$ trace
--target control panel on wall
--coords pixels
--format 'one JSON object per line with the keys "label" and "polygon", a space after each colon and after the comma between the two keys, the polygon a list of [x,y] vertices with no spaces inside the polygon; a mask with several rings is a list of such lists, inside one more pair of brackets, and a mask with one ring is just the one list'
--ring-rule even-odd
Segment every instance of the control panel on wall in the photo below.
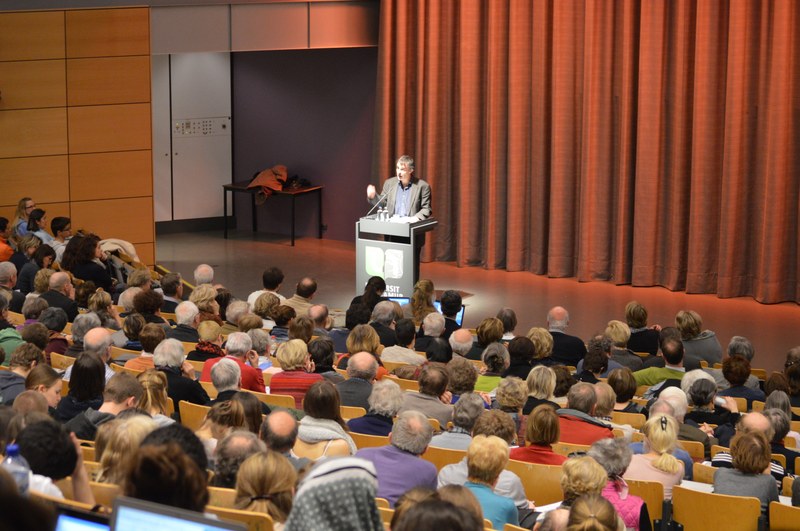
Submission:
{"label": "control panel on wall", "polygon": [[192,137],[215,136],[229,136],[231,128],[231,117],[209,117],[207,118],[191,118],[174,120],[173,125],[173,137]]}

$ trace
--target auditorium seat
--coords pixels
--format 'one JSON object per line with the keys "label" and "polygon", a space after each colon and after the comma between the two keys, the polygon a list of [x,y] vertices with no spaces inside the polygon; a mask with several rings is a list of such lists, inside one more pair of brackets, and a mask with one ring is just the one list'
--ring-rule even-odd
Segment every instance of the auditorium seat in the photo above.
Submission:
{"label": "auditorium seat", "polygon": [[419,457],[435,465],[439,471],[446,465],[458,463],[466,456],[466,451],[462,450],[447,449],[429,446],[425,452]]}
{"label": "auditorium seat", "polygon": [[[53,369],[60,370],[66,370],[70,366],[74,364],[76,358],[53,352],[50,353],[51,366]],[[63,388],[67,388],[68,386],[64,384]]]}
{"label": "auditorium seat", "polygon": [[536,464],[512,460],[510,459],[506,469],[516,474],[521,480],[526,493],[527,498],[535,502],[537,506],[541,506],[560,501],[563,499],[563,493],[561,489],[560,480],[562,473],[562,467],[554,465],[546,465]]}
{"label": "auditorium seat", "polygon": [[[649,515],[652,523],[663,518],[664,491],[663,484],[655,481],[651,481],[628,479],[626,482],[629,488],[629,493],[641,497],[647,505]],[[656,529],[655,524],[652,528]]]}
{"label": "auditorium seat", "polygon": [[696,462],[703,461],[705,457],[705,453],[704,446],[701,442],[696,441],[692,441],[678,440],[678,446],[686,450],[692,459],[692,460]]}
{"label": "auditorium seat", "polygon": [[708,465],[701,463],[693,463],[693,481],[709,484],[714,484],[714,475],[719,468]]}
{"label": "auditorium seat", "polygon": [[564,442],[557,442],[552,445],[552,449],[554,453],[564,456],[569,456],[571,453],[584,452],[584,453],[588,451],[591,445],[576,444]]}
{"label": "auditorium seat", "polygon": [[209,500],[208,505],[224,508],[235,508],[236,489],[209,486],[208,488],[209,494]]}
{"label": "auditorium seat", "polygon": [[248,531],[273,531],[274,527],[273,520],[268,514],[259,512],[245,511],[230,508],[226,508],[209,505],[205,508],[206,512],[216,515],[222,520],[244,523],[247,527]]}
{"label": "auditorium seat", "polygon": [[208,412],[211,408],[207,406],[200,405],[182,400],[179,403],[179,413],[180,411],[181,424],[193,431],[198,430],[202,425]]}
{"label": "auditorium seat", "polygon": [[379,436],[363,434],[352,432],[348,432],[358,449],[374,447],[381,447],[389,444],[389,436]]}
{"label": "auditorium seat", "polygon": [[781,503],[772,501],[769,507],[770,531],[796,531],[800,525],[800,507],[792,507]]}
{"label": "auditorium seat", "polygon": [[757,531],[759,527],[759,518],[761,514],[760,502],[757,498],[738,496],[732,496],[695,491],[676,485],[673,489],[672,502],[672,519],[683,526],[683,531],[704,531],[712,527],[718,529],[735,529],[739,531]]}

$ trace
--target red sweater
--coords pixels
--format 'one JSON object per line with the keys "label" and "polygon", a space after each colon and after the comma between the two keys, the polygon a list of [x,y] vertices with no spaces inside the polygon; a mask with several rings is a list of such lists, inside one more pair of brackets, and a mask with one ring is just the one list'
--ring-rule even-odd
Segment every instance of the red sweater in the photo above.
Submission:
{"label": "red sweater", "polygon": [[567,459],[565,456],[554,453],[550,445],[543,446],[541,445],[530,445],[532,446],[514,448],[510,450],[510,459],[518,461],[522,461],[536,464],[555,465],[561,465]]}
{"label": "red sweater", "polygon": [[592,419],[586,415],[582,415],[586,418],[563,412],[568,410],[559,410],[560,437],[560,442],[576,444],[590,445],[596,441],[605,438],[613,438],[613,432],[611,428],[603,424],[599,421]]}
{"label": "red sweater", "polygon": [[[266,392],[262,371],[251,366],[243,362],[238,358],[234,356],[225,356],[225,358],[235,361],[239,366],[241,370],[242,389],[263,393]],[[204,382],[211,382],[211,370],[214,365],[220,361],[224,357],[217,357],[208,360],[204,363],[201,375],[200,380]]]}
{"label": "red sweater", "polygon": [[309,373],[299,370],[294,370],[290,371],[285,371],[273,374],[270,384],[270,394],[290,395],[294,398],[297,409],[302,409],[302,401],[309,388],[315,383],[324,379],[322,375],[314,373]]}

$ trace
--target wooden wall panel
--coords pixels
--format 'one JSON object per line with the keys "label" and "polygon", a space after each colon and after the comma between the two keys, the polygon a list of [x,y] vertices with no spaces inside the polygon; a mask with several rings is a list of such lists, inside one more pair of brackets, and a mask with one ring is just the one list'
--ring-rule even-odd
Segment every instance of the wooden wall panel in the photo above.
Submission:
{"label": "wooden wall panel", "polygon": [[135,246],[138,255],[141,262],[150,267],[154,267],[155,263],[155,244],[151,242],[143,243],[139,243],[133,242]]}
{"label": "wooden wall panel", "polygon": [[15,206],[21,197],[32,197],[37,203],[54,202],[66,202],[70,200],[68,162],[66,154],[58,156],[0,159],[0,176],[2,176],[2,203]]}
{"label": "wooden wall panel", "polygon": [[118,238],[133,242],[154,242],[153,202],[151,197],[138,198],[114,199],[91,201],[71,202],[73,228],[83,228],[97,234],[102,238]]}
{"label": "wooden wall panel", "polygon": [[68,101],[70,106],[150,102],[150,56],[131,56],[125,57],[76,59],[67,60],[67,85]]}
{"label": "wooden wall panel", "polygon": [[65,108],[49,108],[51,109],[0,111],[0,158],[8,158],[63,154],[67,153],[67,114]]}
{"label": "wooden wall panel", "polygon": [[54,11],[52,12],[36,12],[6,13],[0,14],[0,61],[8,61],[65,58],[64,11]]}
{"label": "wooden wall panel", "polygon": [[151,149],[151,122],[150,103],[140,104],[110,105],[69,108],[69,141],[70,153],[87,153]]}
{"label": "wooden wall panel", "polygon": [[0,110],[22,109],[66,106],[65,75],[65,60],[43,60],[41,61],[24,61],[0,62],[0,88],[2,95],[0,102]]}
{"label": "wooden wall panel", "polygon": [[149,55],[149,8],[131,8],[127,9],[70,10],[66,14],[66,53],[68,58],[87,57],[103,57],[133,55]]}
{"label": "wooden wall panel", "polygon": [[152,196],[152,155],[150,150],[136,151],[74,155],[70,155],[69,160],[70,188],[70,196],[73,201],[79,201],[112,198]]}

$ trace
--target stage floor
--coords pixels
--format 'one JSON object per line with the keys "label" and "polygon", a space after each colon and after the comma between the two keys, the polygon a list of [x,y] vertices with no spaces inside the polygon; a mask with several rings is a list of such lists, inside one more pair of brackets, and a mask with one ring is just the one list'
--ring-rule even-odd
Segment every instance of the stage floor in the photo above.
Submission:
{"label": "stage floor", "polygon": [[[479,268],[458,268],[453,262],[421,264],[421,276],[432,280],[437,290],[456,289],[475,294],[465,299],[465,326],[474,327],[485,317],[494,316],[501,307],[513,307],[518,317],[517,334],[524,334],[532,326],[546,326],[546,313],[552,306],[562,305],[570,312],[571,323],[568,332],[586,339],[603,330],[610,319],[624,320],[624,307],[629,300],[636,299],[648,308],[650,324],[670,325],[679,309],[693,309],[703,317],[704,327],[715,331],[724,349],[732,336],[741,335],[751,340],[757,349],[754,367],[781,370],[787,349],[800,344],[800,306],[793,303],[763,305],[749,298],[721,299],[713,295],[691,295],[658,287],[641,288],[601,282],[580,283],[573,279],[554,279],[523,272],[489,271]],[[362,290],[355,287],[355,248],[353,243],[301,237],[292,248],[286,238],[233,230],[228,240],[223,239],[221,231],[162,235],[157,237],[157,263],[181,274],[192,283],[192,271],[198,263],[209,263],[215,268],[215,281],[225,285],[240,299],[261,287],[261,272],[268,266],[281,267],[286,278],[280,292],[287,297],[291,296],[296,282],[305,275],[314,277],[320,286],[314,300],[334,308],[346,308],[353,296]]]}

